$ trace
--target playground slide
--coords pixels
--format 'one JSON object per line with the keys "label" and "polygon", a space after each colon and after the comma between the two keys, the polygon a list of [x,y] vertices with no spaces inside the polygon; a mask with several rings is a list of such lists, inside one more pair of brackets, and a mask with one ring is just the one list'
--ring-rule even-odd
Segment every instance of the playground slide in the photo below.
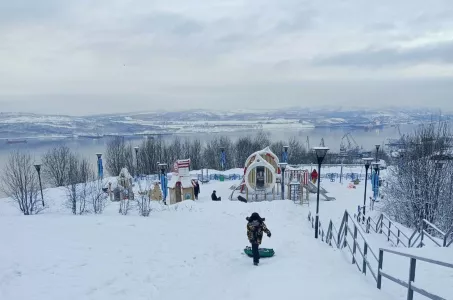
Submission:
{"label": "playground slide", "polygon": [[[317,193],[317,185],[316,185],[310,181],[309,181],[307,186],[304,187],[311,193]],[[324,198],[325,196],[326,201],[331,201],[336,199],[327,195],[328,191],[321,187],[320,188],[320,196],[321,194]]]}

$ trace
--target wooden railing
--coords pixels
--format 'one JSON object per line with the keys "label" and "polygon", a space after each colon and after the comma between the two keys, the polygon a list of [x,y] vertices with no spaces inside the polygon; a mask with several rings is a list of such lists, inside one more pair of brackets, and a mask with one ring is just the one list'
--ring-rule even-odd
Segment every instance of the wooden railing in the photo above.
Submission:
{"label": "wooden railing", "polygon": [[[418,287],[414,284],[416,272],[416,268],[417,260],[444,267],[451,268],[453,269],[453,264],[418,256],[413,255],[401,252],[395,250],[383,249],[381,248],[379,251],[378,273],[377,280],[377,288],[381,290],[382,284],[382,277],[386,278],[402,286],[407,288],[407,300],[413,300],[414,292],[422,295],[430,299],[437,300],[446,300],[446,299]],[[406,257],[410,258],[409,275],[409,281],[407,282],[392,276],[386,272],[383,271],[384,252],[391,253],[399,256]]]}

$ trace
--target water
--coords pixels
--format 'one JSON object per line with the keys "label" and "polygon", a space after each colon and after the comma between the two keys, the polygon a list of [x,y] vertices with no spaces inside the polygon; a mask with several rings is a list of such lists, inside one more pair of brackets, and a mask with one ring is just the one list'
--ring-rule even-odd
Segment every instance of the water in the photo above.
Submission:
{"label": "water", "polygon": [[[108,138],[98,139],[81,139],[49,140],[30,140],[26,143],[22,144],[0,144],[0,167],[4,165],[10,152],[18,149],[28,151],[33,154],[37,162],[39,162],[41,155],[51,148],[64,144],[84,157],[90,159],[95,164],[97,159],[95,154],[105,152],[105,147],[109,140]],[[298,130],[291,129],[287,130],[271,130],[267,132],[271,141],[277,141],[281,140],[286,141],[293,137],[297,139],[306,146],[307,136],[309,137],[310,147],[318,146],[323,138],[326,146],[335,151],[339,151],[341,141],[343,136],[350,131],[345,129],[339,129],[317,128],[318,129]],[[393,127],[387,127],[380,130],[367,131],[363,130],[355,130],[350,133],[359,146],[363,146],[365,150],[373,150],[376,144],[382,145],[389,138],[399,138],[399,133],[397,128]],[[234,140],[241,137],[252,136],[256,133],[248,131],[240,131],[238,132],[214,133],[210,134],[202,133],[196,133],[177,135],[182,139],[186,138],[191,139],[197,138],[203,142],[207,142],[219,136],[227,136]],[[400,128],[402,133],[408,132],[415,128],[413,125],[405,125]],[[135,144],[139,145],[144,138],[127,138]],[[162,140],[172,140],[175,136],[164,136]]]}

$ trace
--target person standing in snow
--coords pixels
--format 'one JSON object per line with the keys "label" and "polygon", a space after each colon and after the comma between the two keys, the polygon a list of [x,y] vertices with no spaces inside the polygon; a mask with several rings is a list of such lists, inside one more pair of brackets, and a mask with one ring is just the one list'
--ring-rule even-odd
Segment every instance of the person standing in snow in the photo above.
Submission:
{"label": "person standing in snow", "polygon": [[270,239],[271,233],[264,222],[266,218],[261,218],[258,213],[254,212],[251,216],[246,218],[247,222],[247,236],[250,243],[252,244],[253,262],[256,267],[259,263],[260,256],[259,253],[259,246],[262,242],[263,232],[265,232]]}
{"label": "person standing in snow", "polygon": [[318,174],[316,170],[317,169],[313,169],[312,173],[311,174],[311,179],[314,184],[316,184],[318,178]]}
{"label": "person standing in snow", "polygon": [[198,200],[198,196],[200,192],[200,187],[198,181],[199,180],[194,180],[193,183],[194,188],[194,192],[195,200]]}

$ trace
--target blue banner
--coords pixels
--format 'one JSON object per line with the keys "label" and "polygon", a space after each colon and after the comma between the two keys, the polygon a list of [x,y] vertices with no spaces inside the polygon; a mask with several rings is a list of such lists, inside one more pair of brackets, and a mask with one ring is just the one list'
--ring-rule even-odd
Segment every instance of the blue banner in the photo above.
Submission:
{"label": "blue banner", "polygon": [[288,152],[284,151],[282,155],[282,161],[283,163],[287,163],[288,161]]}
{"label": "blue banner", "polygon": [[167,179],[165,175],[166,174],[161,174],[161,186],[163,198],[164,202],[165,201],[167,196]]}
{"label": "blue banner", "polygon": [[103,165],[102,158],[99,158],[98,161],[98,174],[99,178],[101,178],[102,180],[103,176]]}

